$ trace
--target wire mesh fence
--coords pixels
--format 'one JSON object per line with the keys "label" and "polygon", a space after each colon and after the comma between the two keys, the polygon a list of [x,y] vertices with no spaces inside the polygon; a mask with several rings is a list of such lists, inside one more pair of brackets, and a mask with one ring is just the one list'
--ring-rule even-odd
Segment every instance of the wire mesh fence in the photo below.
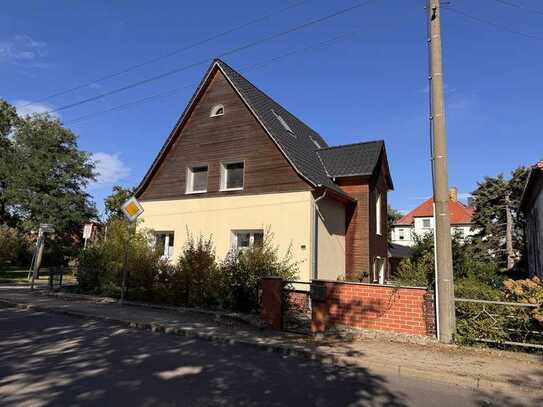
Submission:
{"label": "wire mesh fence", "polygon": [[543,350],[543,321],[538,317],[542,304],[536,304],[456,298],[457,333],[460,340],[467,343],[481,342],[490,344],[516,346],[527,348]]}

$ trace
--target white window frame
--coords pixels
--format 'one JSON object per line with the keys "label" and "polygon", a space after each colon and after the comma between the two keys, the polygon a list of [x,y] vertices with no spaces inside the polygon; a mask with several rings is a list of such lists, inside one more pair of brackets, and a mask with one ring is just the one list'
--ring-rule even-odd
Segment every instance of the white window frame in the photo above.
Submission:
{"label": "white window frame", "polygon": [[[223,104],[218,104],[213,106],[210,112],[210,117],[217,117],[224,116],[225,112],[225,109]],[[222,112],[221,113],[217,113],[221,110],[222,108]]]}
{"label": "white window frame", "polygon": [[[432,227],[431,222],[431,218],[423,218],[422,221],[422,228],[425,229],[431,229]],[[429,226],[426,227],[425,225],[425,221],[428,221]]]}
{"label": "white window frame", "polygon": [[[245,164],[245,160],[232,160],[226,161],[221,162],[220,169],[220,191],[238,191],[244,189],[245,181],[245,171],[246,167]],[[241,187],[229,188],[226,187],[227,183],[227,171],[226,166],[230,164],[238,164],[243,163],[243,184]]]}
{"label": "white window frame", "polygon": [[[164,259],[169,259],[173,258],[174,245],[170,246],[170,235],[174,235],[174,242],[175,240],[175,232],[173,231],[156,231],[154,232],[155,242],[159,234],[160,235],[165,235],[163,253],[164,254],[160,257]],[[170,253],[170,249],[171,247],[171,251]]]}
{"label": "white window frame", "polygon": [[264,239],[264,230],[262,229],[234,229],[236,230],[231,230],[231,245],[232,249],[237,250],[242,250],[247,248],[238,248],[238,234],[242,234],[245,233],[250,235],[249,238],[249,247],[252,247],[254,244],[254,235],[257,234],[262,234]]}
{"label": "white window frame", "polygon": [[382,235],[382,195],[383,194],[379,193],[378,194],[376,202],[376,234],[380,236]]}
{"label": "white window frame", "polygon": [[402,229],[398,229],[398,239],[401,240],[405,240],[405,229],[401,228]]}
{"label": "white window frame", "polygon": [[207,164],[199,164],[195,165],[192,165],[186,168],[186,188],[185,193],[188,194],[193,194],[206,193],[207,191],[208,184],[206,182],[206,189],[204,190],[198,190],[196,191],[192,188],[194,188],[194,174],[193,169],[195,168],[206,167],[207,169],[207,177],[208,179],[209,171],[209,165]]}

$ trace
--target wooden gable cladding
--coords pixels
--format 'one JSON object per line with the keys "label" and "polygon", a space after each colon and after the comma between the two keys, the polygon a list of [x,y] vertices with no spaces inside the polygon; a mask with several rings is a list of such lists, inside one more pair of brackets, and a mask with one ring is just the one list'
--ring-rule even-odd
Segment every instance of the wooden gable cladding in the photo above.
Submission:
{"label": "wooden gable cladding", "polygon": [[[387,270],[388,257],[387,192],[391,185],[386,155],[384,151],[381,156],[375,173],[371,176],[361,176],[343,177],[336,179],[337,184],[347,193],[356,200],[356,204],[347,206],[346,217],[346,236],[345,240],[346,270],[346,280],[357,280],[369,281],[373,263],[376,257],[382,258],[385,262],[385,270]],[[376,205],[379,194],[381,198],[381,234],[376,234]]]}
{"label": "wooden gable cladding", "polygon": [[[195,101],[192,109],[188,112],[183,124],[174,136],[175,140],[139,195],[141,200],[172,199],[190,199],[216,196],[286,192],[310,190],[310,186],[297,174],[224,76],[219,70],[215,70]],[[244,187],[242,191],[220,191],[220,166],[222,161],[239,161],[245,162]],[[208,182],[207,193],[199,194],[185,194],[187,168],[196,165],[208,165]],[[210,117],[211,108],[218,104],[224,105],[224,116]]]}

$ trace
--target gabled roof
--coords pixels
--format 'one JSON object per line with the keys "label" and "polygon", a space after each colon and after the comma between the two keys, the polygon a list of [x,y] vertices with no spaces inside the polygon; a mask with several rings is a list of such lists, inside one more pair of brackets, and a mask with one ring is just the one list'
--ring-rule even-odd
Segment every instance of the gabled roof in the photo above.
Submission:
{"label": "gabled roof", "polygon": [[[450,223],[452,225],[463,225],[472,223],[472,220],[474,209],[465,205],[461,201],[449,199],[448,205],[449,209]],[[433,199],[429,198],[420,205],[402,217],[395,225],[413,225],[415,217],[433,217]]]}
{"label": "gabled roof", "polygon": [[543,159],[531,167],[520,201],[520,209],[524,212],[529,211],[530,203],[536,194],[535,191],[537,187],[541,188],[541,184],[543,183]]}
{"label": "gabled roof", "polygon": [[[334,178],[352,176],[369,176],[373,175],[385,146],[383,140],[372,141],[323,148],[316,151],[322,161],[328,176]],[[392,180],[387,172],[387,180],[392,190]]]}
{"label": "gabled roof", "polygon": [[[314,187],[327,189],[347,199],[353,200],[330,178],[334,176],[327,173],[320,152],[327,161],[336,162],[333,157],[337,154],[343,154],[342,147],[349,151],[349,161],[354,169],[370,173],[371,164],[374,170],[384,145],[382,141],[371,143],[359,143],[358,147],[346,146],[329,149],[325,140],[316,132],[255,86],[223,61],[216,59],[211,65],[188,105],[136,191],[136,196],[141,193],[174,140],[175,135],[184,122],[192,106],[195,102],[211,76],[217,69],[221,71],[237,93],[262,126],[297,173]],[[377,157],[375,147],[379,150]]]}
{"label": "gabled roof", "polygon": [[317,153],[322,160],[328,176],[333,177],[360,175],[372,175],[384,144],[383,140],[374,141],[344,145],[323,148],[319,149]]}

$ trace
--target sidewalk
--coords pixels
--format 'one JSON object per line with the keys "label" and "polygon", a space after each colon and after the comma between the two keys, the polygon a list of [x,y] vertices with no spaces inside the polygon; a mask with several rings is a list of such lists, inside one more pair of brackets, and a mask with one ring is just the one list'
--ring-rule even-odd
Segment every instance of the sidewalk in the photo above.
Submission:
{"label": "sidewalk", "polygon": [[401,377],[416,377],[432,382],[452,384],[487,391],[543,392],[543,357],[529,354],[467,348],[455,346],[446,346],[435,343],[421,344],[395,342],[385,335],[375,334],[370,337],[347,341],[334,338],[313,339],[307,336],[261,329],[246,322],[233,314],[188,310],[171,307],[159,308],[151,306],[126,304],[122,306],[110,299],[66,294],[60,295],[49,295],[43,290],[32,292],[28,289],[0,287],[0,305],[64,314],[85,318],[91,318],[122,324],[133,328],[186,336],[227,343],[237,343],[281,353],[322,360],[331,363],[368,368],[377,373],[396,373]]}

